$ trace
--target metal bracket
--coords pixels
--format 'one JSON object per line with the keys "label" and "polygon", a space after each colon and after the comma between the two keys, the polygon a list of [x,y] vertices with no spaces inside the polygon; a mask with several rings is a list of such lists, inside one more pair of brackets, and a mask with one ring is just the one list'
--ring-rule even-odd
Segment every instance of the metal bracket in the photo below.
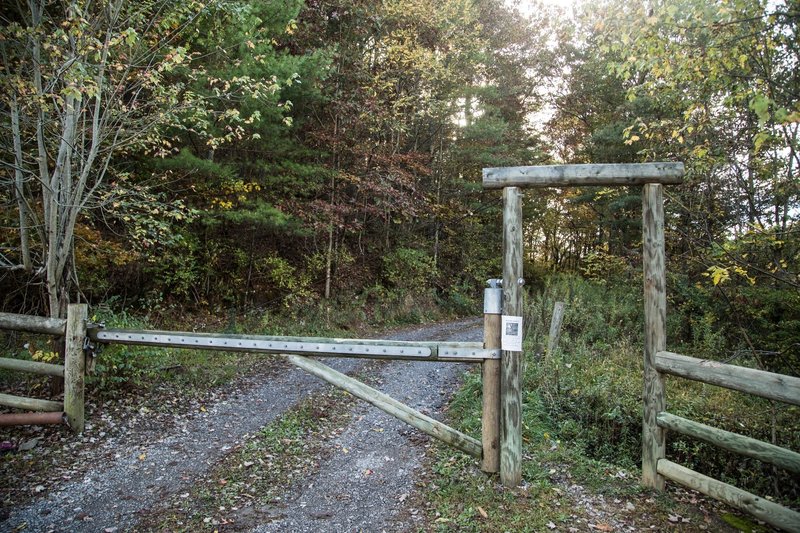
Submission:
{"label": "metal bracket", "polygon": [[105,323],[101,322],[97,323],[86,320],[85,325],[86,334],[85,336],[83,349],[86,359],[86,374],[93,374],[95,369],[96,359],[100,352],[102,343],[96,340],[97,332],[105,328]]}
{"label": "metal bracket", "polygon": [[84,338],[83,347],[82,347],[86,362],[85,365],[85,370],[86,374],[94,374],[96,358],[100,350],[100,345],[92,340],[87,334]]}
{"label": "metal bracket", "polygon": [[92,322],[87,320],[85,323],[86,336],[87,338],[96,339],[97,337],[97,333],[105,328],[105,322]]}
{"label": "metal bracket", "polygon": [[501,349],[482,349],[460,348],[440,348],[438,355],[440,359],[468,359],[472,360],[501,359]]}

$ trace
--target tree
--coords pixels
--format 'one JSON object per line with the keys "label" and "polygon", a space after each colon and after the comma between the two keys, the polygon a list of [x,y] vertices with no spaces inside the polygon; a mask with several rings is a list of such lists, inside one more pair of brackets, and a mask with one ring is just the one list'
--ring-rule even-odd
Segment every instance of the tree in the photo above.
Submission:
{"label": "tree", "polygon": [[11,186],[19,210],[19,245],[0,255],[3,269],[20,269],[45,285],[49,315],[56,317],[65,313],[74,276],[74,230],[81,212],[97,206],[93,203],[111,171],[113,156],[144,147],[152,139],[156,126],[167,121],[181,87],[162,83],[163,76],[186,59],[186,49],[176,43],[177,35],[203,11],[200,2],[129,3],[119,0],[111,2],[29,2],[27,11],[18,4],[4,8],[2,14],[4,22],[0,42],[4,66],[0,80],[3,89],[2,112],[4,134],[3,141],[12,159],[1,162],[7,173],[4,181]]}
{"label": "tree", "polygon": [[[559,98],[559,117],[583,130],[581,135],[573,135],[569,128],[557,130],[572,156],[602,160],[609,156],[622,161],[680,160],[686,163],[687,174],[684,185],[668,189],[669,257],[684,268],[676,277],[689,309],[703,301],[703,310],[727,336],[728,347],[779,354],[797,353],[797,342],[791,325],[798,314],[794,304],[798,290],[797,217],[800,207],[797,138],[800,128],[798,17],[796,3],[749,0],[652,2],[644,4],[613,0],[587,6],[579,19],[580,33],[588,38],[566,56],[567,93]],[[628,211],[623,198],[602,193],[612,202],[594,197],[591,203],[603,232],[598,243],[605,250],[621,256],[636,232],[613,232],[616,215]],[[765,332],[780,321],[779,335]],[[762,361],[766,367],[778,368],[781,364]]]}
{"label": "tree", "polygon": [[[4,64],[0,81],[3,90],[2,111],[3,142],[11,159],[2,161],[6,174],[4,179],[18,210],[17,244],[5,244],[0,252],[0,269],[25,272],[28,283],[43,283],[50,316],[63,316],[75,279],[74,232],[80,218],[100,206],[113,213],[114,191],[106,195],[109,180],[126,176],[115,166],[122,158],[169,152],[169,139],[162,136],[166,125],[182,125],[204,135],[204,143],[212,150],[221,144],[241,138],[246,125],[256,117],[241,114],[236,106],[237,99],[259,100],[276,92],[282,85],[273,76],[255,78],[242,74],[223,81],[206,77],[209,93],[197,92],[195,82],[206,73],[191,50],[192,43],[203,41],[197,34],[198,23],[212,10],[200,1],[157,0],[152,2],[94,2],[75,0],[52,3],[33,0],[25,8],[19,3],[3,8],[0,47]],[[236,3],[226,3],[212,13],[248,11]],[[235,102],[221,109],[214,103],[219,101]],[[125,179],[115,179],[115,187],[126,187]],[[246,48],[253,41],[245,39],[240,45]]]}

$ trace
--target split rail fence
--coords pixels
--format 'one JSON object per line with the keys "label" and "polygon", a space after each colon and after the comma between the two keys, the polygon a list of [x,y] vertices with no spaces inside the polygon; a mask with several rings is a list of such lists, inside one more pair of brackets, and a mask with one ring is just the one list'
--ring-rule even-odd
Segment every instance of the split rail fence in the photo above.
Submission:
{"label": "split rail fence", "polygon": [[66,423],[79,434],[84,428],[84,387],[86,359],[84,354],[85,342],[85,324],[87,313],[87,304],[73,304],[68,307],[67,319],[59,319],[4,313],[0,313],[0,329],[14,330],[57,337],[56,343],[64,350],[64,365],[9,358],[0,358],[0,369],[46,375],[64,379],[64,402],[59,402],[0,393],[0,405],[34,412],[0,414],[0,425],[35,424],[53,424]]}

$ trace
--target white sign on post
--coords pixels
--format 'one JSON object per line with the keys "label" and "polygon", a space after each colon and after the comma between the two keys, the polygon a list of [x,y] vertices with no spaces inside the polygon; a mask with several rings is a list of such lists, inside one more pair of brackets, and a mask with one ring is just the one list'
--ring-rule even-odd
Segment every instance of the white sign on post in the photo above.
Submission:
{"label": "white sign on post", "polygon": [[523,331],[522,316],[509,316],[503,315],[501,325],[502,330],[501,339],[501,349],[507,351],[522,351],[522,341]]}

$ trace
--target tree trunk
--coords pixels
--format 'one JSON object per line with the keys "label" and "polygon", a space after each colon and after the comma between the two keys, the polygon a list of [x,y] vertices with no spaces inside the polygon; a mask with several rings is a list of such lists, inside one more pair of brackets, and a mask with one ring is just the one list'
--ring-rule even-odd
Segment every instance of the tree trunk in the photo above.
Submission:
{"label": "tree trunk", "polygon": [[24,193],[23,167],[24,163],[22,153],[21,136],[19,122],[19,109],[16,94],[12,96],[10,114],[11,112],[12,133],[14,150],[15,172],[15,194],[19,211],[20,255],[23,267],[26,272],[32,272],[32,267],[29,239],[29,222],[28,205]]}
{"label": "tree trunk", "polygon": [[334,247],[334,232],[333,223],[329,223],[328,240],[326,259],[325,295],[324,293],[325,299],[330,299],[331,295],[332,267]]}
{"label": "tree trunk", "polygon": [[[325,299],[331,299],[332,269],[334,250],[334,240],[335,236],[333,220],[330,220],[328,227],[328,241],[326,259],[325,291],[324,295]],[[335,179],[339,169],[338,137],[339,125],[339,117],[338,113],[334,119],[334,167],[337,172],[331,175],[330,184],[330,202],[331,212],[330,216],[333,217],[333,213],[335,204]]]}

